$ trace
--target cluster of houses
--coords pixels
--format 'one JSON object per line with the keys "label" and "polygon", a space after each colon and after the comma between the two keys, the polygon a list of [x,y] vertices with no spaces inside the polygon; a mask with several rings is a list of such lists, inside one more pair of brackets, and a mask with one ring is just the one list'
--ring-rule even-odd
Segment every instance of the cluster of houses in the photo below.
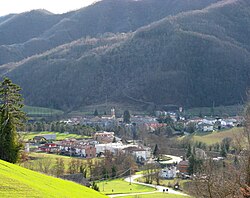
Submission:
{"label": "cluster of houses", "polygon": [[197,131],[206,132],[210,132],[216,130],[228,129],[230,128],[242,126],[243,118],[244,117],[238,116],[234,116],[236,117],[226,118],[218,118],[220,117],[214,118],[194,118],[188,121],[189,124],[191,122],[196,124],[196,127]]}
{"label": "cluster of houses", "polygon": [[[67,139],[60,141],[56,141],[56,135],[42,135],[34,137],[33,142],[35,145],[39,145],[36,150],[38,152],[42,152],[53,153],[70,156],[74,156],[84,158],[104,157],[106,151],[114,153],[122,152],[133,156],[139,162],[144,162],[152,157],[152,152],[150,148],[133,142],[131,143],[126,143],[122,142],[121,138],[116,137],[114,132],[99,131],[93,134],[92,138],[79,140],[73,139]],[[159,123],[157,117],[149,116],[131,116],[130,121],[132,123],[124,125],[122,118],[116,118],[114,109],[111,109],[111,115],[100,116],[78,117],[63,121],[68,124],[78,124],[95,127],[99,126],[100,128],[105,129],[122,124],[126,127],[130,127],[132,132],[133,127],[145,127],[145,130],[150,131],[154,131],[158,128],[166,126],[166,123]],[[187,120],[183,117],[177,117],[177,114],[168,112],[157,112],[157,116],[170,116],[174,122],[181,121],[186,125],[190,123],[195,124],[196,131],[209,132],[214,130],[218,130],[240,126],[243,120],[242,117],[225,118],[194,118]],[[175,164],[168,165],[160,171],[160,176],[167,179],[174,178],[181,175],[184,176],[188,174],[188,161],[183,160]],[[200,152],[202,159],[206,157],[204,153]],[[27,144],[25,149],[29,150],[29,145]]]}
{"label": "cluster of houses", "polygon": [[[63,155],[80,157],[85,158],[89,158],[100,157],[104,155],[108,151],[114,153],[121,152],[125,153],[130,154],[135,157],[135,159],[141,162],[146,160],[151,157],[151,148],[143,146],[136,143],[128,144],[123,143],[120,138],[114,136],[114,132],[108,132],[104,131],[95,133],[91,139],[83,139],[79,140],[73,139],[66,139],[61,141],[52,141],[54,143],[46,142],[46,137],[49,138],[53,137],[56,140],[56,135],[51,136],[42,135],[33,137],[33,142],[35,145],[39,145],[35,151],[38,152],[42,152],[59,154]],[[30,149],[28,145],[26,145],[26,149]]]}
{"label": "cluster of houses", "polygon": [[[196,117],[189,119],[187,119],[178,113],[174,112],[160,111],[156,111],[155,114],[157,116],[151,116],[131,115],[130,124],[125,124],[126,127],[130,127],[132,132],[134,127],[144,127],[148,131],[154,132],[158,128],[166,126],[166,123],[159,123],[158,120],[159,117],[169,116],[173,122],[182,121],[185,127],[190,123],[194,123],[196,131],[206,132],[210,132],[216,130],[226,129],[242,125],[243,120],[243,116],[237,116],[226,118],[214,117],[216,118],[206,117],[204,118]],[[117,126],[124,125],[122,117],[118,118],[116,116],[115,110],[113,107],[111,110],[111,115],[95,116],[76,117],[63,122],[70,124],[78,124],[95,127],[99,127],[104,130],[108,130],[113,127]],[[179,110],[180,114],[182,111],[182,107]]]}
{"label": "cluster of houses", "polygon": [[[68,139],[60,141],[56,141],[52,143],[48,143],[40,144],[36,150],[38,152],[42,152],[58,154],[69,156],[73,156],[77,157],[88,158],[100,157],[105,156],[105,152],[109,151],[113,153],[122,152],[133,156],[139,162],[144,162],[148,160],[152,157],[152,152],[151,148],[139,146],[138,144],[124,144],[120,141],[116,142],[113,142],[115,137],[113,132],[107,132],[99,132],[94,135],[92,139],[86,139],[80,140],[72,139]],[[180,175],[186,175],[188,172],[188,161],[181,161],[178,163],[171,164],[162,169],[159,174],[162,178],[169,179],[174,178]],[[46,140],[45,136],[50,138],[55,136],[51,136],[41,135],[40,138],[34,137],[35,140],[39,139],[42,140]]]}

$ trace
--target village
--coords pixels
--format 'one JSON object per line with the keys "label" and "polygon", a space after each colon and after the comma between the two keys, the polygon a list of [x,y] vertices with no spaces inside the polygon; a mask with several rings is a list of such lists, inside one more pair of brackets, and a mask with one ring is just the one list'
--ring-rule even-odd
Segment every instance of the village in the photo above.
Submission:
{"label": "village", "polygon": [[[95,127],[102,130],[94,132],[91,137],[79,139],[69,138],[61,140],[57,140],[56,134],[44,134],[35,136],[26,143],[25,152],[32,152],[53,154],[74,157],[80,159],[105,158],[106,151],[115,154],[120,152],[133,157],[136,163],[141,166],[144,166],[151,163],[158,163],[161,165],[161,169],[158,174],[161,178],[166,179],[181,178],[186,179],[190,178],[189,162],[185,155],[186,154],[176,156],[176,154],[170,153],[161,154],[160,158],[169,158],[166,160],[159,160],[159,156],[155,154],[155,148],[146,145],[144,141],[134,138],[138,132],[138,130],[144,130],[148,133],[154,133],[157,129],[168,126],[170,122],[163,122],[162,120],[170,118],[172,123],[183,123],[183,127],[182,130],[173,132],[172,136],[176,136],[180,135],[187,136],[194,132],[204,133],[211,132],[215,130],[223,130],[241,126],[242,124],[243,118],[239,116],[223,118],[216,117],[214,118],[210,117],[206,118],[195,117],[188,119],[179,115],[180,112],[170,112],[160,111],[156,112],[155,116],[141,116],[131,115],[128,122],[124,122],[124,117],[116,117],[115,110],[113,107],[111,110],[111,115],[95,116],[87,116],[71,118],[59,121],[67,125],[81,125]],[[123,126],[131,135],[132,139],[126,139],[117,136],[115,132],[109,130],[114,128],[116,126]],[[197,148],[195,152],[202,159],[207,159],[207,153],[201,149]],[[194,131],[186,131],[188,125],[192,125]],[[212,159],[218,161],[223,160],[223,157],[217,156]],[[70,132],[64,132],[65,136]]]}

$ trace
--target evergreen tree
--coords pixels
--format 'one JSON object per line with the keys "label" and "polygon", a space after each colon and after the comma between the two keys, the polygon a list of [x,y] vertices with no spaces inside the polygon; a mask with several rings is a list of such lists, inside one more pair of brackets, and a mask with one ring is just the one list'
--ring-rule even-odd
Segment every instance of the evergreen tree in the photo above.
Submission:
{"label": "evergreen tree", "polygon": [[111,170],[112,174],[112,176],[111,174],[112,178],[115,178],[116,176],[117,171],[115,165],[113,165]]}
{"label": "evergreen tree", "polygon": [[63,133],[65,132],[65,125],[63,123],[60,128],[60,132]]}
{"label": "evergreen tree", "polygon": [[24,127],[23,122],[26,118],[25,113],[20,110],[23,106],[22,102],[24,100],[18,92],[22,89],[17,85],[12,83],[11,79],[5,78],[0,84],[0,100],[1,104],[0,109],[0,159],[13,163],[17,162],[19,156],[20,150],[22,146],[20,142],[18,141],[17,128]]}
{"label": "evergreen tree", "polygon": [[80,167],[80,173],[82,173],[84,178],[88,177],[87,176],[87,170],[82,164]]}
{"label": "evergreen tree", "polygon": [[220,156],[221,155],[223,157],[227,157],[227,152],[225,146],[221,146]]}
{"label": "evergreen tree", "polygon": [[172,118],[171,119],[170,115],[167,115],[165,119],[164,118],[164,123],[165,123],[169,126],[173,127],[174,126],[174,122]]}
{"label": "evergreen tree", "polygon": [[56,122],[55,129],[56,132],[59,132],[60,130],[60,122]]}
{"label": "evergreen tree", "polygon": [[36,122],[36,131],[41,132],[43,131],[42,123],[40,122]]}
{"label": "evergreen tree", "polygon": [[157,157],[159,156],[159,151],[158,144],[156,144],[154,149],[153,154],[156,158]]}
{"label": "evergreen tree", "polygon": [[98,116],[99,115],[97,109],[95,109],[94,114],[94,116]]}
{"label": "evergreen tree", "polygon": [[188,144],[188,146],[186,156],[187,160],[192,154],[192,149],[190,144]]}
{"label": "evergreen tree", "polygon": [[126,123],[130,123],[130,116],[131,118],[129,111],[127,110],[125,110],[123,116],[123,122]]}
{"label": "evergreen tree", "polygon": [[54,132],[56,127],[55,128],[55,124],[53,122],[51,125],[51,131]]}
{"label": "evergreen tree", "polygon": [[197,158],[195,154],[191,154],[191,155],[188,160],[189,161],[188,172],[190,175],[194,174],[200,171],[201,171],[202,163],[203,163],[202,160]]}
{"label": "evergreen tree", "polygon": [[190,175],[194,174],[195,170],[195,164],[196,162],[195,155],[191,154],[191,155],[188,160],[189,161],[188,172]]}
{"label": "evergreen tree", "polygon": [[232,138],[228,137],[227,137],[223,139],[221,145],[221,147],[224,147],[227,153],[229,152],[232,140]]}
{"label": "evergreen tree", "polygon": [[92,188],[93,189],[97,191],[100,191],[98,185],[94,182],[93,181]]}

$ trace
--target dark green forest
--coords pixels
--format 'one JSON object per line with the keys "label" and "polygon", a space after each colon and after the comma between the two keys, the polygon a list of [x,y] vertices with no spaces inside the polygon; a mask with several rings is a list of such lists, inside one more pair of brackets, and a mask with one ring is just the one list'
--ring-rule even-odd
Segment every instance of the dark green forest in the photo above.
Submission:
{"label": "dark green forest", "polygon": [[[93,22],[87,26],[89,32],[84,35],[79,25],[79,30],[73,38],[84,37],[40,54],[32,56],[17,63],[5,64],[0,67],[1,75],[7,75],[16,83],[22,86],[25,103],[31,105],[57,108],[65,110],[72,110],[83,106],[107,102],[132,103],[136,105],[159,105],[172,104],[187,107],[230,105],[242,103],[246,98],[246,92],[250,84],[250,53],[250,4],[249,0],[212,1],[202,1],[191,0],[183,2],[179,0],[173,1],[157,1],[150,12],[146,9],[151,0],[134,2],[130,1],[114,1],[111,8],[118,12],[119,8],[112,8],[117,5],[121,9],[126,10],[119,3],[134,4],[125,13],[130,16],[123,17],[123,12],[118,13],[108,12],[111,19],[116,18],[116,23],[109,20],[96,24],[96,29],[101,28],[93,34],[95,28],[90,26]],[[79,11],[71,16],[82,18],[78,14],[97,7],[102,10],[99,5],[108,5],[111,0],[107,0]],[[146,12],[151,17],[146,21]],[[68,21],[69,27],[75,24]],[[133,17],[140,13],[142,17]],[[132,22],[137,25],[129,27]],[[113,26],[113,30],[106,28]],[[131,11],[133,7],[137,11]],[[168,16],[163,16],[163,12]]]}

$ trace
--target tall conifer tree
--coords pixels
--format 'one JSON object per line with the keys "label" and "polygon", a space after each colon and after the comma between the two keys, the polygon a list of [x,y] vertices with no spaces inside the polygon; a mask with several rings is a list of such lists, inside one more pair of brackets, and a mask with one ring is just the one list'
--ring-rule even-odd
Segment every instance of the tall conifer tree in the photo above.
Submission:
{"label": "tall conifer tree", "polygon": [[23,106],[21,94],[19,93],[21,89],[18,85],[12,83],[11,79],[5,78],[0,84],[0,140],[0,159],[13,163],[17,162],[19,157],[19,153],[21,148],[21,143],[18,141],[17,128],[23,126],[23,122],[26,118],[25,113],[20,110]]}

